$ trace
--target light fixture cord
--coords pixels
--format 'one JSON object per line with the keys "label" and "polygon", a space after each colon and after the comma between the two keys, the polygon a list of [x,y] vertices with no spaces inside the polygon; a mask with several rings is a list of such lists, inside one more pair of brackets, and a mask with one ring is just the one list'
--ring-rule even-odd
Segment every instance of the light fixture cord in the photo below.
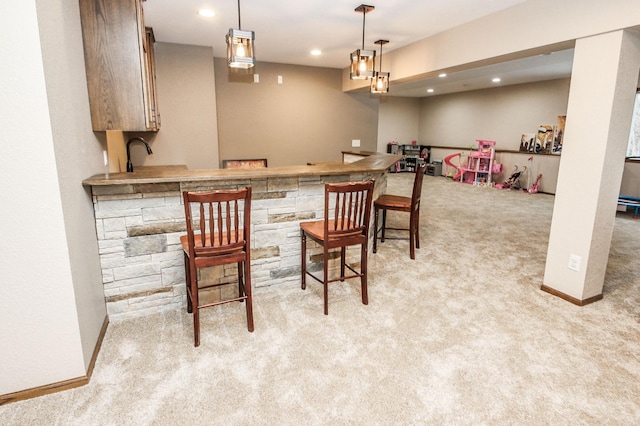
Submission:
{"label": "light fixture cord", "polygon": [[240,7],[240,0],[238,0],[238,23],[239,21],[238,29],[241,30],[241,24]]}
{"label": "light fixture cord", "polygon": [[382,62],[382,51],[383,43],[380,43],[380,62],[379,71],[381,74]]}
{"label": "light fixture cord", "polygon": [[362,44],[362,50],[364,50],[365,34],[365,23],[366,13],[366,8],[364,8],[363,11],[363,27]]}

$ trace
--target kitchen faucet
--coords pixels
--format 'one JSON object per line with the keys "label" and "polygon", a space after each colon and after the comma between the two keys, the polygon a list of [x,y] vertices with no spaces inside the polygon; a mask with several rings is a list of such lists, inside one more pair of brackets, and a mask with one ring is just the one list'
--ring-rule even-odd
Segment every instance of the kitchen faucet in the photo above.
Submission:
{"label": "kitchen faucet", "polygon": [[133,172],[133,167],[130,156],[130,146],[132,142],[138,141],[144,144],[146,148],[148,154],[152,154],[152,151],[149,145],[143,138],[139,137],[133,137],[127,141],[126,147],[127,159],[126,171],[129,172]]}

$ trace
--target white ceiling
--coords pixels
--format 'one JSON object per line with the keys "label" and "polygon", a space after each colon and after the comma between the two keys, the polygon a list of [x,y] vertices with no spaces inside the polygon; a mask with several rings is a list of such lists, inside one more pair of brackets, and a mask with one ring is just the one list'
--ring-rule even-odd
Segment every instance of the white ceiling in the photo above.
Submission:
{"label": "white ceiling", "polygon": [[[354,10],[362,3],[358,1],[296,0],[240,0],[242,29],[255,31],[257,61],[344,69],[349,65],[349,54],[362,46],[363,14]],[[383,54],[424,38],[523,2],[523,0],[374,0],[365,4],[373,5],[376,9],[366,14],[365,49],[378,50],[375,40],[384,39],[391,41],[383,47]],[[230,28],[238,28],[238,0],[147,0],[144,4],[146,25],[153,27],[156,41],[184,44],[212,46],[215,57],[224,57],[226,53],[225,36]],[[389,95],[421,97],[490,87],[495,84],[490,81],[493,76],[500,76],[504,85],[566,77],[570,75],[573,51],[569,50],[549,55],[539,56],[452,73],[445,78],[436,78],[401,84],[392,83]],[[211,18],[200,17],[196,12],[202,7],[211,9],[217,14]],[[322,55],[313,57],[310,53],[311,49],[321,49]],[[435,89],[433,95],[426,92],[428,87]]]}
{"label": "white ceiling", "polygon": [[[433,77],[407,83],[396,83],[392,85],[393,96],[422,97],[484,89],[488,88],[557,79],[570,77],[572,67],[574,50],[570,48],[547,54],[542,54],[480,67],[472,68],[448,74],[445,78]],[[500,78],[500,82],[496,83],[492,81],[495,77]],[[434,89],[433,93],[426,92],[429,89]]]}

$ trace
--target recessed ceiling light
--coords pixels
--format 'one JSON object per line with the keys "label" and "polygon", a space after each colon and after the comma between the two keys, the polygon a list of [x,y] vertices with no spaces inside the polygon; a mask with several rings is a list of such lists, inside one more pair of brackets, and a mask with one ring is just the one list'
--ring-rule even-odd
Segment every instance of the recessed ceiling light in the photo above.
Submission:
{"label": "recessed ceiling light", "polygon": [[432,88],[430,88],[428,89],[427,90],[428,93],[433,93],[434,91],[434,89]]}
{"label": "recessed ceiling light", "polygon": [[446,73],[442,73],[438,75],[438,77],[443,78],[447,76],[447,75]]}
{"label": "recessed ceiling light", "polygon": [[492,79],[492,82],[497,83],[501,82],[501,79],[498,77],[496,77]]}
{"label": "recessed ceiling light", "polygon": [[316,56],[318,56],[322,54],[321,50],[317,49],[311,50],[311,55]]}
{"label": "recessed ceiling light", "polygon": [[215,12],[213,10],[209,9],[202,9],[198,11],[198,13],[199,15],[205,17],[213,17],[215,16]]}

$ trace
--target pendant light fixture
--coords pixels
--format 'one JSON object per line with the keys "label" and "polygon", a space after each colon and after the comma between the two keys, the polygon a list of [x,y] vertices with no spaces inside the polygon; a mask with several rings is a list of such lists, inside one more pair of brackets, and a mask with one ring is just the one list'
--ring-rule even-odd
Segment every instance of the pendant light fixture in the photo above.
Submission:
{"label": "pendant light fixture", "polygon": [[229,29],[229,33],[226,35],[227,53],[227,62],[229,68],[238,69],[246,69],[251,68],[255,65],[254,46],[255,33],[252,31],[245,31],[241,30],[240,4],[240,0],[238,0],[238,29]]}
{"label": "pendant light fixture", "polygon": [[380,71],[375,74],[371,81],[370,92],[373,93],[388,93],[389,89],[389,85],[390,73],[381,71],[382,65],[382,46],[390,42],[387,40],[379,40],[374,43],[380,45],[380,50],[379,67]]}
{"label": "pendant light fixture", "polygon": [[350,68],[350,79],[367,79],[373,77],[375,69],[375,50],[364,50],[365,30],[365,18],[367,13],[374,10],[374,6],[362,4],[355,9],[356,12],[362,12],[363,18],[362,49],[355,50],[350,56],[351,65]]}

